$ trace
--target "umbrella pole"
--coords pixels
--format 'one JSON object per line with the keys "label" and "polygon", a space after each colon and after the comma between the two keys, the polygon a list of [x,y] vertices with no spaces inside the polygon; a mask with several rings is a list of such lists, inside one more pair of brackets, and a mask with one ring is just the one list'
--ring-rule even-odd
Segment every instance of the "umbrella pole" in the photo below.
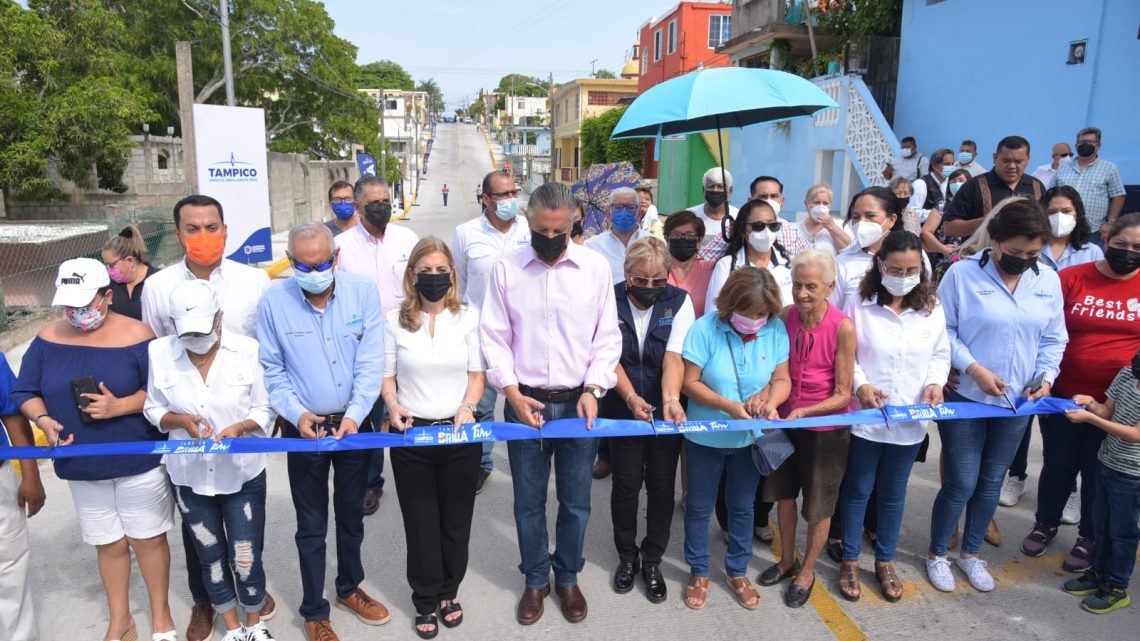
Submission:
{"label": "umbrella pole", "polygon": [[726,243],[730,241],[727,221],[729,218],[729,205],[727,199],[727,193],[728,189],[726,171],[724,160],[720,120],[719,114],[715,118],[717,130],[717,138],[718,154],[722,177],[722,185],[726,193],[726,199],[724,205],[725,210],[724,215],[721,221],[721,231],[722,237]]}

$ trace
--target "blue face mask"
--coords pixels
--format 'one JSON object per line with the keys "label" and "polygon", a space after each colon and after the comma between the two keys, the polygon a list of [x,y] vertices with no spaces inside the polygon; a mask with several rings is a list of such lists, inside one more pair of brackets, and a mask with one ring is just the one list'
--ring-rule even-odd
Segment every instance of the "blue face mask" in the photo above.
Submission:
{"label": "blue face mask", "polygon": [[963,183],[957,182],[951,183],[948,187],[950,195],[956,195],[956,194]]}
{"label": "blue face mask", "polygon": [[957,154],[957,160],[959,164],[964,165],[969,164],[973,159],[973,154],[964,151]]}
{"label": "blue face mask", "polygon": [[637,228],[636,209],[622,209],[614,208],[612,211],[611,223],[614,230],[620,233],[629,233]]}
{"label": "blue face mask", "polygon": [[942,177],[948,177],[954,172],[954,167],[948,165],[942,167],[941,171]]}
{"label": "blue face mask", "polygon": [[502,221],[510,221],[516,218],[519,213],[519,204],[517,198],[509,198],[501,201],[496,201],[495,215]]}
{"label": "blue face mask", "polygon": [[314,294],[321,294],[328,290],[333,283],[334,279],[334,268],[330,268],[323,271],[315,271],[308,273],[304,273],[294,270],[293,275],[299,286],[305,291]]}
{"label": "blue face mask", "polygon": [[337,218],[341,220],[349,220],[355,213],[355,207],[353,203],[332,203],[332,211]]}

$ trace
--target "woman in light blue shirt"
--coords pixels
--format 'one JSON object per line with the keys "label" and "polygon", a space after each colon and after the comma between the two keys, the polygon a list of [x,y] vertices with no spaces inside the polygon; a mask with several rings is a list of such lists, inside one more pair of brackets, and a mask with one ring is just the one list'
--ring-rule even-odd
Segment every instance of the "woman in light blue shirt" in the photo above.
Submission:
{"label": "woman in light blue shirt", "polygon": [[[951,266],[937,290],[946,316],[954,368],[963,373],[956,391],[948,394],[947,401],[972,401],[1009,408],[1011,399],[1023,395],[1033,400],[1050,394],[1068,338],[1064,322],[1061,283],[1055,270],[1039,268],[1036,261],[1050,232],[1049,221],[1037,200],[1018,199],[1002,203],[986,227],[993,246]],[[941,591],[953,591],[955,583],[947,553],[949,540],[964,508],[967,516],[957,563],[978,591],[991,591],[994,586],[993,578],[977,556],[986,528],[995,513],[1001,484],[1031,418],[1027,415],[998,418],[945,421],[939,425],[945,469],[944,481],[933,506],[930,549],[926,567],[932,584]]]}
{"label": "woman in light blue shirt", "polygon": [[[769,270],[747,267],[731,272],[715,302],[717,308],[696,321],[686,338],[682,356],[685,362],[683,393],[689,398],[688,419],[695,421],[716,421],[757,418],[777,419],[777,409],[791,390],[788,368],[789,340],[783,324],[778,317],[781,307],[780,289]],[[692,571],[685,595],[686,605],[694,610],[704,607],[708,596],[709,552],[709,518],[713,511],[723,469],[725,475],[729,541],[725,564],[730,586],[741,606],[751,610],[759,607],[760,597],[746,575],[751,553],[753,507],[760,476],[751,456],[750,447],[760,432],[687,433],[684,446],[687,458],[686,472],[688,492],[685,517],[685,557]]]}

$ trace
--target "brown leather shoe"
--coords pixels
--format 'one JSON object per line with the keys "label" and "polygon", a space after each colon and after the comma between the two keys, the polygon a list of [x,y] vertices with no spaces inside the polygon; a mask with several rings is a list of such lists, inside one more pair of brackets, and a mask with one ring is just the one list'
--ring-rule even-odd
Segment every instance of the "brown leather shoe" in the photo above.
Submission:
{"label": "brown leather shoe", "polygon": [[550,587],[548,585],[540,589],[535,589],[527,588],[522,595],[517,606],[517,619],[520,624],[525,625],[531,625],[538,621],[542,616],[544,612],[544,599],[550,594]]}
{"label": "brown leather shoe", "polygon": [[390,613],[384,605],[368,596],[358,587],[354,593],[345,598],[337,597],[337,607],[352,613],[363,623],[370,625],[381,625],[387,623],[390,619]]}
{"label": "brown leather shoe", "polygon": [[598,459],[593,466],[592,471],[592,475],[594,479],[603,479],[610,475],[612,470],[612,466],[610,462],[602,459]]}
{"label": "brown leather shoe", "polygon": [[1000,531],[995,520],[991,520],[987,527],[984,536],[984,541],[996,547],[1000,547],[1002,539]]}
{"label": "brown leather shoe", "polygon": [[577,585],[566,587],[559,587],[555,589],[561,601],[561,609],[563,614],[567,621],[574,623],[580,622],[586,618],[588,612],[587,601]]}
{"label": "brown leather shoe", "polygon": [[213,634],[213,627],[215,616],[215,612],[211,604],[206,603],[202,604],[194,604],[192,608],[190,619],[186,632],[186,637],[187,641],[206,641],[212,638]]}
{"label": "brown leather shoe", "polygon": [[371,515],[378,511],[379,503],[383,493],[383,488],[368,488],[366,492],[363,503],[363,511],[364,515]]}
{"label": "brown leather shoe", "polygon": [[275,616],[276,612],[276,604],[271,594],[267,590],[265,603],[258,614],[261,621],[267,621]]}
{"label": "brown leather shoe", "polygon": [[304,623],[305,634],[308,641],[339,641],[339,637],[334,632],[330,621],[326,620],[306,621]]}

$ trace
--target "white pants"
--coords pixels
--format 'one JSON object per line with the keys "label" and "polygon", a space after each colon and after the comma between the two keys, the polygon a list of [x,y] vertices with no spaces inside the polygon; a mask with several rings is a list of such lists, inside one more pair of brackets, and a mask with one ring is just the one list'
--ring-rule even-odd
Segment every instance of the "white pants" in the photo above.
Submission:
{"label": "white pants", "polygon": [[0,639],[15,641],[33,641],[39,638],[27,579],[29,555],[29,542],[26,517],[23,510],[18,506],[17,497],[19,482],[13,468],[14,461],[9,461],[0,466]]}

